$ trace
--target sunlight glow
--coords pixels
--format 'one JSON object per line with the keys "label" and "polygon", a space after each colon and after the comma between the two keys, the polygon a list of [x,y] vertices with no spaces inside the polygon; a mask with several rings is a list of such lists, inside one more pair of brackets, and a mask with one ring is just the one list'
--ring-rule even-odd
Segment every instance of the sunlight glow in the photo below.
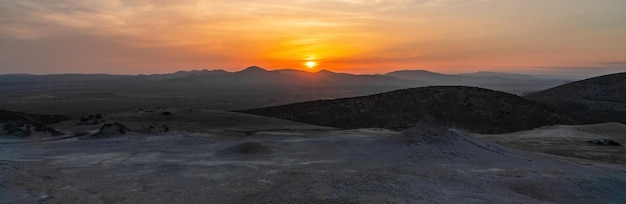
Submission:
{"label": "sunlight glow", "polygon": [[309,69],[314,68],[316,65],[317,67],[317,62],[311,61],[307,61],[305,64]]}

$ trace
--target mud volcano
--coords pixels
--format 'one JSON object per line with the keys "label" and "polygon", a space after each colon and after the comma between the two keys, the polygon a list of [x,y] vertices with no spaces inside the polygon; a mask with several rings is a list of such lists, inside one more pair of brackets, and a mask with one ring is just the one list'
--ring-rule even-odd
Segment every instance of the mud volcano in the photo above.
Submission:
{"label": "mud volcano", "polygon": [[106,123],[102,125],[98,132],[97,132],[90,136],[92,137],[98,138],[102,137],[106,137],[119,136],[127,134],[130,130],[128,127],[120,123],[115,122],[113,123]]}

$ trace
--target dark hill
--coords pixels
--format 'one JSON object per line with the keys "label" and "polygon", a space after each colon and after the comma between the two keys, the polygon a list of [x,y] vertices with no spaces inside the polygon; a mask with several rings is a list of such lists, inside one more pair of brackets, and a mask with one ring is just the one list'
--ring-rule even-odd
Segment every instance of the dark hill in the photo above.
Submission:
{"label": "dark hill", "polygon": [[574,82],[529,95],[525,98],[546,106],[557,112],[565,114],[582,123],[622,122],[626,124],[626,73],[616,73]]}
{"label": "dark hill", "polygon": [[33,114],[17,112],[9,111],[0,109],[0,123],[17,123],[32,124],[47,125],[52,124],[71,119],[70,117],[59,115],[47,115]]}
{"label": "dark hill", "polygon": [[326,126],[345,128],[359,128],[376,127],[394,129],[405,129],[412,126],[426,115],[431,115],[449,127],[454,127],[482,133],[496,133],[509,132],[533,128],[546,125],[568,123],[569,120],[533,103],[515,95],[479,88],[455,86],[433,86],[435,87],[412,88],[367,96],[332,100],[323,100],[256,109],[238,111],[241,112],[273,117]]}

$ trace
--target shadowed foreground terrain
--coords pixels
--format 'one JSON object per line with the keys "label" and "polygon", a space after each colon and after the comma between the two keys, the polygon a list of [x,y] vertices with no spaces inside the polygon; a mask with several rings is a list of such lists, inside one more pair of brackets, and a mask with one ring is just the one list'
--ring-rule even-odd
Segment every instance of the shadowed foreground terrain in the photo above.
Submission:
{"label": "shadowed foreground terrain", "polygon": [[[177,131],[159,135],[134,133],[98,139],[85,137],[22,143],[0,144],[0,197],[3,202],[14,203],[48,202],[53,203],[202,203],[324,203],[328,202],[407,203],[425,202],[460,203],[622,203],[626,202],[626,172],[623,166],[597,165],[518,151],[480,140],[454,129],[446,129],[431,118],[426,118],[416,126],[403,132],[395,132],[382,129],[322,130],[291,129],[255,131],[239,137],[223,136],[223,132],[192,134]],[[241,123],[239,129],[253,129]]]}
{"label": "shadowed foreground terrain", "polygon": [[[534,152],[540,152],[569,157],[573,157],[597,161],[601,161],[625,165],[626,163],[626,125],[618,123],[603,123],[601,124],[579,125],[566,125],[548,126],[525,131],[502,134],[495,134],[491,135],[483,134],[475,134],[475,136],[504,145],[518,149]],[[607,142],[612,140],[614,143]]]}
{"label": "shadowed foreground terrain", "polygon": [[432,115],[447,126],[482,133],[497,133],[518,131],[547,125],[573,123],[569,119],[556,114],[544,108],[515,95],[479,88],[455,86],[435,86],[433,87],[414,88],[400,90],[367,96],[329,100],[315,101],[240,111],[241,112],[298,121],[313,124],[343,128],[359,128],[376,127],[401,130],[410,127],[426,115]]}

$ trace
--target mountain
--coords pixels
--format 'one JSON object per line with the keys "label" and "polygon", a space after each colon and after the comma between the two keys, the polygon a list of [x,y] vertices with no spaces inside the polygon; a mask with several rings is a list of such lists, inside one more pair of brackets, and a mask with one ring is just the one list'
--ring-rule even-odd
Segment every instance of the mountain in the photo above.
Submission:
{"label": "mountain", "polygon": [[431,115],[448,126],[464,129],[474,132],[489,133],[501,133],[529,129],[546,125],[571,123],[572,121],[520,97],[515,95],[479,88],[455,86],[437,86],[433,87],[413,88],[360,97],[315,101],[263,108],[237,111],[241,112],[279,118],[319,125],[350,129],[355,128],[375,128],[404,129],[412,126],[420,119],[426,115]]}
{"label": "mountain", "polygon": [[233,73],[237,74],[263,74],[268,72],[268,70],[262,68],[257,66],[251,66],[243,70],[236,72]]}
{"label": "mountain", "polygon": [[430,78],[444,78],[453,77],[455,76],[436,73],[424,70],[402,70],[398,71],[390,72],[384,75],[389,76],[390,76],[402,79],[415,80],[425,79]]}
{"label": "mountain", "polygon": [[159,80],[172,79],[186,77],[194,76],[199,77],[212,76],[216,76],[228,74],[229,72],[220,69],[212,70],[203,69],[203,70],[182,71],[178,71],[174,73],[166,74],[161,74],[143,75],[139,75],[136,77],[143,78],[154,80]]}
{"label": "mountain", "polygon": [[526,96],[526,98],[537,103],[542,104],[560,113],[565,114],[582,123],[620,122],[626,124],[626,73],[616,73],[592,78],[567,84]]}
{"label": "mountain", "polygon": [[571,81],[571,78],[554,76],[550,77],[507,73],[495,72],[480,72],[464,74],[443,74],[422,70],[404,70],[400,71],[396,71],[385,74],[385,76],[390,76],[402,79],[413,80],[431,86],[472,86],[496,90],[521,95],[523,95],[537,91],[548,89]]}
{"label": "mountain", "polygon": [[496,77],[500,78],[517,79],[527,80],[532,79],[536,79],[539,77],[531,75],[517,74],[500,72],[480,71],[479,72],[462,74],[458,74],[457,76],[474,77]]}
{"label": "mountain", "polygon": [[502,78],[522,80],[527,80],[548,79],[552,79],[572,81],[576,81],[582,79],[581,76],[569,75],[557,75],[535,74],[525,74],[511,73],[503,72],[483,71],[477,71],[479,72],[469,73],[456,74],[456,76],[477,77],[483,77]]}
{"label": "mountain", "polygon": [[69,82],[92,81],[102,81],[122,79],[127,78],[132,78],[128,75],[122,75],[100,74],[63,74],[41,75],[19,74],[8,74],[6,75],[0,75],[0,82],[35,82],[39,83],[44,82]]}
{"label": "mountain", "polygon": [[524,80],[495,77],[468,77],[441,74],[420,70],[408,70],[382,75],[359,75],[321,70],[315,73],[293,69],[267,70],[257,66],[252,66],[240,71],[232,72],[221,70],[203,70],[183,71],[167,74],[143,75],[28,75],[0,75],[0,107],[7,109],[24,112],[46,114],[59,114],[79,117],[96,113],[126,110],[130,108],[163,106],[168,107],[182,107],[224,110],[237,110],[271,106],[323,99],[332,99],[367,95],[408,88],[438,85],[452,85],[473,86],[517,94],[521,94],[543,90],[563,84],[563,79],[542,79]]}

